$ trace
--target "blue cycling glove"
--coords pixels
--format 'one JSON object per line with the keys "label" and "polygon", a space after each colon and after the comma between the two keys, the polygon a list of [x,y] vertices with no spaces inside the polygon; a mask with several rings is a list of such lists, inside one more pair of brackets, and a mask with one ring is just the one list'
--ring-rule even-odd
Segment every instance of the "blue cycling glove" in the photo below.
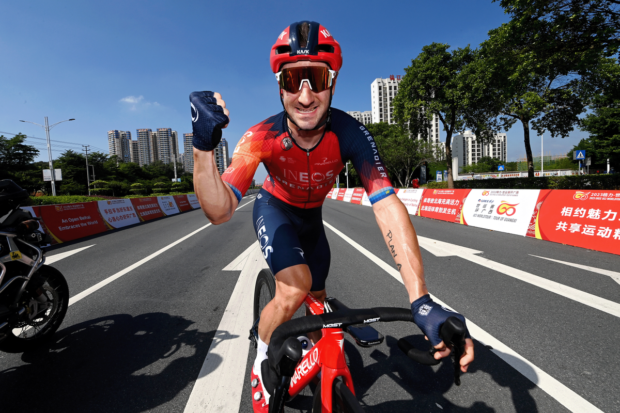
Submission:
{"label": "blue cycling glove", "polygon": [[222,135],[222,127],[229,123],[229,118],[225,115],[222,107],[218,105],[213,92],[207,91],[201,92],[191,92],[190,97],[193,132],[193,146],[197,149],[205,151],[212,151],[220,142]]}
{"label": "blue cycling glove", "polygon": [[[453,316],[459,318],[465,325],[465,318],[460,314],[446,308],[434,302],[428,293],[416,300],[411,304],[411,308],[415,323],[423,332],[428,338],[432,345],[435,346],[442,342],[442,340],[439,334],[441,326],[448,318]],[[466,338],[470,337],[469,332],[466,332]]]}

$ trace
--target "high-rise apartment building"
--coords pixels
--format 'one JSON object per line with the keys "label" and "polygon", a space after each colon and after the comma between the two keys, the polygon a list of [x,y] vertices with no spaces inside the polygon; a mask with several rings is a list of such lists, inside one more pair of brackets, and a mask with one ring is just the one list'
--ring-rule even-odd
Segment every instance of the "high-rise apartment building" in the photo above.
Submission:
{"label": "high-rise apartment building", "polygon": [[139,152],[139,165],[144,166],[150,164],[152,161],[152,153],[151,155],[153,144],[152,145],[153,137],[153,133],[151,129],[145,129],[137,129],[138,144]]}
{"label": "high-rise apartment building", "polygon": [[[401,80],[401,75],[395,76],[393,75],[388,78],[376,78],[371,84],[372,119],[372,123],[386,122],[390,124],[395,124],[393,113],[393,100],[396,96]],[[439,120],[434,114],[428,134],[428,142],[435,144],[440,144],[439,127]]]}
{"label": "high-rise apartment building", "polygon": [[217,146],[214,151],[216,164],[220,175],[222,175],[229,165],[229,157],[228,144],[225,138],[222,138],[220,142]]}
{"label": "high-rise apartment building", "polygon": [[139,158],[139,144],[137,140],[132,140],[128,143],[130,143],[130,162],[132,162],[138,164],[140,163]]}
{"label": "high-rise apartment building", "polygon": [[194,166],[193,155],[193,142],[192,144],[193,137],[193,133],[183,133],[184,155],[184,168],[186,172],[193,173]]}
{"label": "high-rise apartment building", "polygon": [[503,162],[507,162],[507,137],[506,133],[499,133],[495,135],[493,139],[487,142],[476,139],[476,135],[472,131],[468,130],[463,133],[453,136],[451,144],[453,161],[453,170],[461,172],[463,167],[477,163],[481,157],[489,157],[498,159]]}
{"label": "high-rise apartment building", "polygon": [[372,111],[366,111],[362,112],[358,111],[349,111],[345,113],[347,113],[359,122],[365,125],[367,125],[373,123],[372,120]]}
{"label": "high-rise apartment building", "polygon": [[172,131],[171,128],[158,128],[156,136],[158,159],[165,164],[178,162],[178,135],[176,131]]}
{"label": "high-rise apartment building", "polygon": [[110,130],[112,131],[108,131],[108,138],[109,152],[110,156],[117,156],[118,161],[126,162],[130,162],[131,156],[130,149],[131,133],[128,131]]}

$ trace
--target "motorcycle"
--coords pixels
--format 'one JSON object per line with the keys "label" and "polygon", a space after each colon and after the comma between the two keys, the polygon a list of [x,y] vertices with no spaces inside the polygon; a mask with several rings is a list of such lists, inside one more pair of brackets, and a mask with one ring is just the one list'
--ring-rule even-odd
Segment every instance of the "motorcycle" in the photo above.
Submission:
{"label": "motorcycle", "polygon": [[51,338],[60,326],[66,314],[69,300],[69,288],[64,276],[56,269],[45,264],[45,253],[41,246],[49,244],[49,236],[39,229],[39,218],[34,217],[27,211],[21,209],[20,204],[30,197],[28,193],[11,180],[0,180],[0,352],[18,353],[34,349]]}

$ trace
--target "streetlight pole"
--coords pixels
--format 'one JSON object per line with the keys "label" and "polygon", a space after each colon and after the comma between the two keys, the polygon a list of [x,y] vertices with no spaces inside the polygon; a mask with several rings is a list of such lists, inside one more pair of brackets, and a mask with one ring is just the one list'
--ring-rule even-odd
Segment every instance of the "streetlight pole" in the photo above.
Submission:
{"label": "streetlight pole", "polygon": [[76,120],[73,118],[66,120],[60,121],[50,126],[48,121],[48,117],[46,115],[45,120],[45,125],[41,125],[37,123],[29,121],[20,120],[20,122],[31,123],[41,127],[45,129],[46,133],[48,153],[50,171],[51,173],[51,181],[52,195],[56,197],[55,178],[55,172],[53,166],[52,154],[51,149],[51,143],[49,131],[55,126],[61,123],[68,121],[72,121]]}
{"label": "streetlight pole", "polygon": [[90,190],[90,182],[89,173],[88,156],[89,146],[91,145],[81,145],[83,146],[83,150],[85,153],[86,162],[87,176],[87,185],[88,193],[89,197],[91,195]]}
{"label": "streetlight pole", "polygon": [[541,176],[544,176],[544,157],[543,142],[544,134],[545,133],[541,134]]}

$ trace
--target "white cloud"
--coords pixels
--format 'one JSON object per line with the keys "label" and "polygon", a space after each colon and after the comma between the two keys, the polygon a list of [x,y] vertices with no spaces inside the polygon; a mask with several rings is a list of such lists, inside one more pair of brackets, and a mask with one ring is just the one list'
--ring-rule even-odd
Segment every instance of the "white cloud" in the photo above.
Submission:
{"label": "white cloud", "polygon": [[139,109],[145,109],[152,106],[158,107],[161,105],[157,102],[151,102],[144,99],[144,96],[141,95],[136,97],[136,96],[131,95],[123,98],[118,101],[127,106],[129,110],[135,111]]}

